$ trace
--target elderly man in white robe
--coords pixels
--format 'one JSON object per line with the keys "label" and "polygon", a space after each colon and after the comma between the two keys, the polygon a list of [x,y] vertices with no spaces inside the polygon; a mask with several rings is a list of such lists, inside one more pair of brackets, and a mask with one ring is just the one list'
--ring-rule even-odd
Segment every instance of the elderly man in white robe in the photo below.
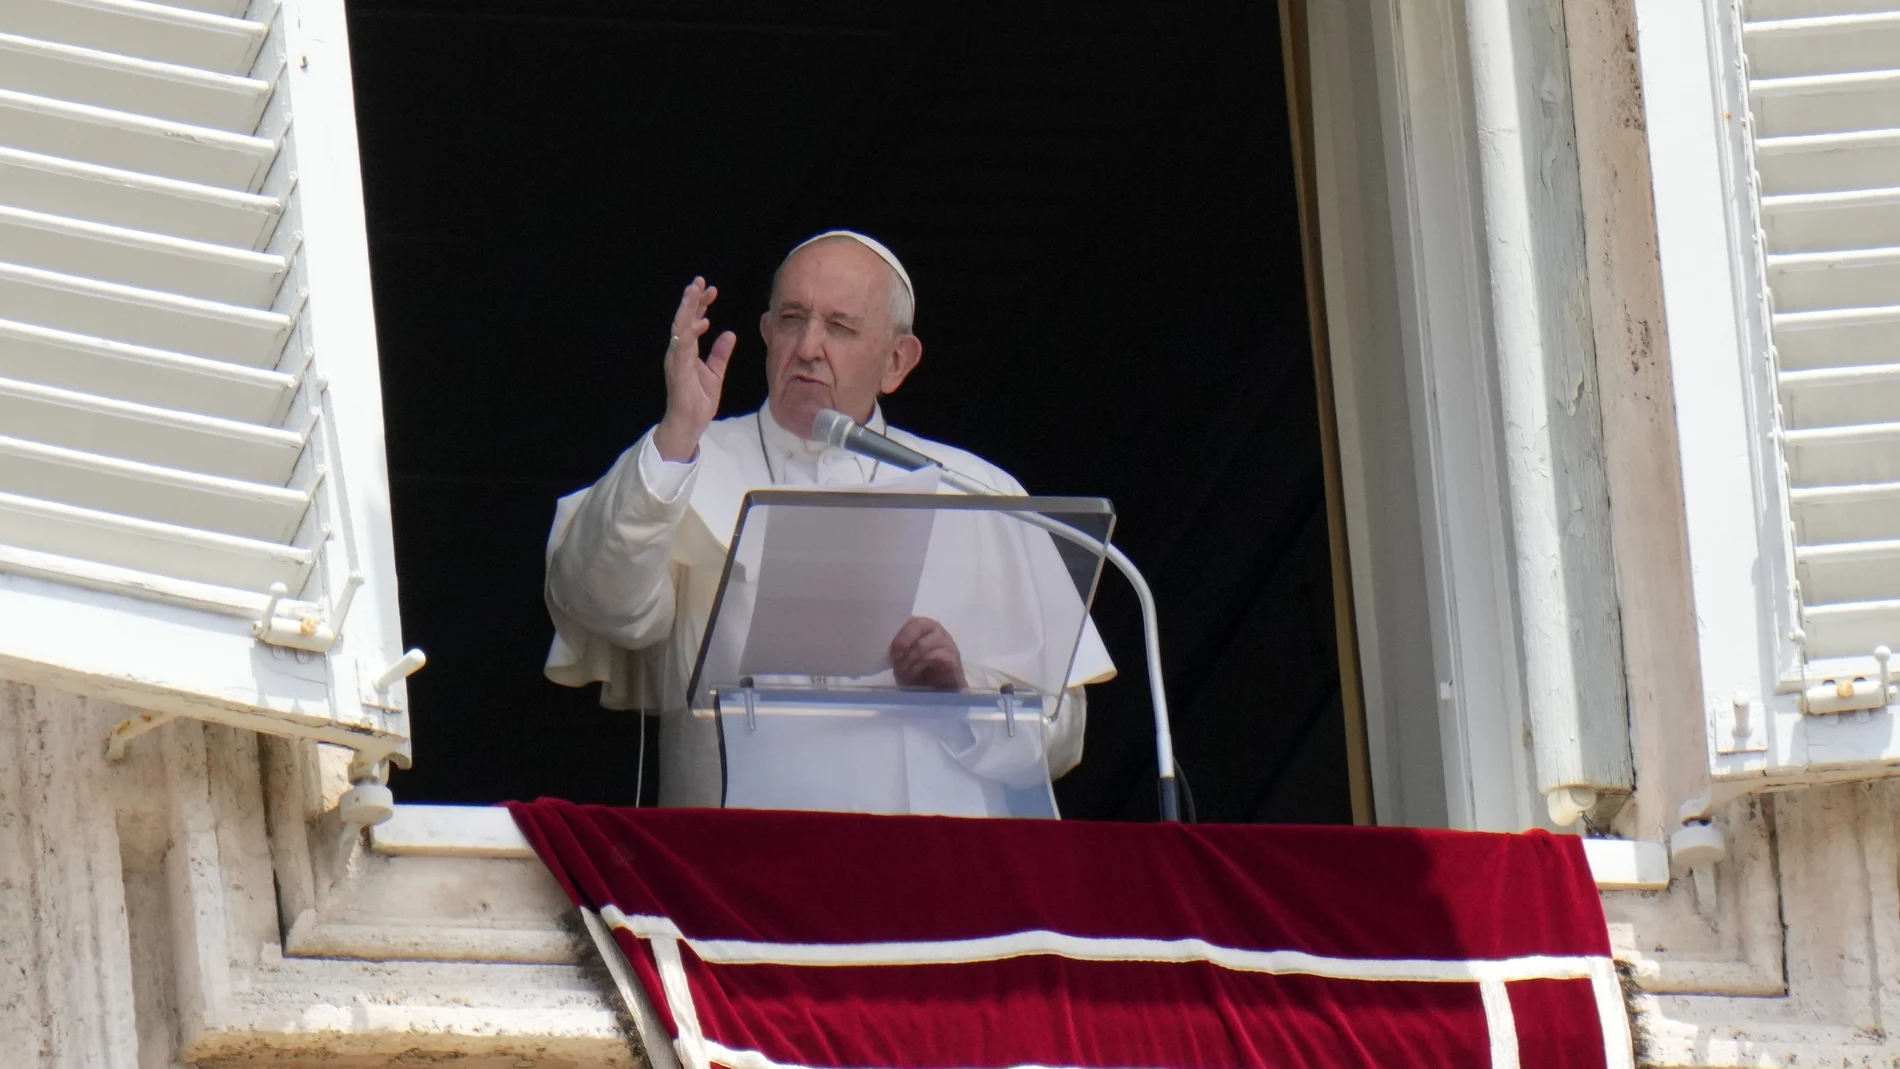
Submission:
{"label": "elderly man in white robe", "polygon": [[[660,798],[663,805],[719,806],[723,802],[718,728],[685,714],[686,690],[709,618],[743,494],[762,488],[846,489],[895,483],[907,474],[811,439],[816,415],[832,408],[1007,495],[1024,493],[1016,479],[972,454],[887,427],[877,398],[897,390],[921,360],[923,345],[911,329],[916,296],[909,275],[887,247],[858,233],[834,230],[794,248],[774,275],[769,307],[758,322],[766,350],[769,402],[755,414],[715,419],[737,338],[730,330],[718,335],[702,358],[701,345],[718,291],[699,277],[684,289],[665,355],[666,413],[594,486],[561,500],[548,543],[546,601],[557,632],[545,668],[550,680],[574,687],[600,681],[603,706],[660,711]],[[858,726],[846,752],[816,756],[809,747],[788,745],[773,772],[793,796],[823,799],[809,808],[996,816],[1010,810],[1002,794],[1062,775],[1080,761],[1085,709],[1082,685],[1111,678],[1115,670],[1087,622],[1048,731],[1011,734],[992,724]],[[889,640],[890,669],[899,686],[954,690],[986,679],[983,668],[965,665],[958,637],[936,619],[915,614]],[[820,744],[835,747],[837,736],[820,733]]]}

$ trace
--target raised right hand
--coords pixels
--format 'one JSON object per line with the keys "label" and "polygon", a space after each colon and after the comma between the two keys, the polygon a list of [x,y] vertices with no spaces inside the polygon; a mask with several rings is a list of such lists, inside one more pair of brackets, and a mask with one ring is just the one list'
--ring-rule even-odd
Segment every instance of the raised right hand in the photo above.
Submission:
{"label": "raised right hand", "polygon": [[700,359],[699,339],[711,326],[706,314],[719,292],[698,276],[686,288],[672,324],[672,336],[664,361],[667,390],[666,412],[654,433],[654,443],[663,460],[686,463],[695,457],[701,435],[717,413],[725,372],[736,342],[735,332],[725,331],[717,337],[704,361]]}

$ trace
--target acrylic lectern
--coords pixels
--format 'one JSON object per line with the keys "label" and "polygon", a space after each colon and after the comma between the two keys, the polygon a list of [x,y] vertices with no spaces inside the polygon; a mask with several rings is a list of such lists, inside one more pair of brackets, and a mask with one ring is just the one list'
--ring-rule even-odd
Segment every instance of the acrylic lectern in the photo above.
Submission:
{"label": "acrylic lectern", "polygon": [[[691,712],[718,723],[726,807],[1029,817],[1056,816],[1046,757],[1048,742],[1064,729],[1062,692],[1077,669],[1077,648],[1100,649],[1087,620],[1115,515],[1106,499],[760,489],[746,496],[688,690]],[[901,686],[893,671],[890,646],[899,630],[915,615],[942,623],[961,652],[964,685],[953,690]]]}

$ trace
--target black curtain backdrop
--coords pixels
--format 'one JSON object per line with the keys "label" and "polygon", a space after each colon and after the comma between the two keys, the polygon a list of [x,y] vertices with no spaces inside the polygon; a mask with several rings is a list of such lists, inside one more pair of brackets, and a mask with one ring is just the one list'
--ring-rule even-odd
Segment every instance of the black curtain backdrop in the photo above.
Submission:
{"label": "black curtain backdrop", "polygon": [[[431,658],[411,683],[416,766],[393,781],[403,800],[481,803],[546,795],[630,805],[640,730],[634,716],[599,709],[594,691],[558,688],[540,674],[550,632],[541,598],[543,545],[555,498],[589,484],[662,413],[660,359],[679,289],[697,272],[722,287],[714,326],[740,332],[722,412],[747,413],[763,401],[762,349],[755,327],[773,268],[791,244],[823,228],[860,228],[891,245],[916,279],[925,361],[885,410],[895,424],[975,450],[1015,473],[1033,492],[1107,495],[1120,510],[1118,538],[1158,591],[1178,749],[1201,820],[1345,822],[1349,818],[1316,418],[1275,4],[1261,0],[985,4],[729,0],[352,0],[349,10],[383,377],[405,637]],[[1067,816],[1151,820],[1156,809],[1146,673],[1133,594],[1110,573],[1095,612],[1122,676],[1091,691],[1086,762],[1057,786]]]}

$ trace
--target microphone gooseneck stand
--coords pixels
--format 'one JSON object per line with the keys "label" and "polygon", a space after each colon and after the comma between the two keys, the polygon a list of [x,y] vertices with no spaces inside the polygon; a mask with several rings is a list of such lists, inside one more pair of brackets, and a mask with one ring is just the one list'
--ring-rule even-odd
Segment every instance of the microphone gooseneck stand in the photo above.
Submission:
{"label": "microphone gooseneck stand", "polygon": [[[1142,614],[1156,741],[1160,813],[1163,821],[1180,822],[1180,805],[1175,773],[1169,714],[1163,683],[1158,627],[1158,615],[1150,587],[1134,563],[1117,547],[1058,520],[1034,512],[1013,512],[1007,514],[1102,555],[1120,571],[1136,592]],[[938,464],[944,481],[967,494],[994,495],[995,491]]]}
{"label": "microphone gooseneck stand", "polygon": [[[1156,742],[1160,814],[1163,821],[1180,822],[1180,804],[1160,652],[1158,615],[1150,587],[1136,566],[1118,547],[1061,521],[1033,512],[1004,513],[1103,556],[1120,571],[1136,592],[1142,615]],[[925,466],[938,467],[942,481],[969,495],[996,496],[998,491],[867,429],[834,410],[823,410],[815,423],[813,437],[909,471]],[[846,434],[846,430],[858,430],[862,434]]]}

